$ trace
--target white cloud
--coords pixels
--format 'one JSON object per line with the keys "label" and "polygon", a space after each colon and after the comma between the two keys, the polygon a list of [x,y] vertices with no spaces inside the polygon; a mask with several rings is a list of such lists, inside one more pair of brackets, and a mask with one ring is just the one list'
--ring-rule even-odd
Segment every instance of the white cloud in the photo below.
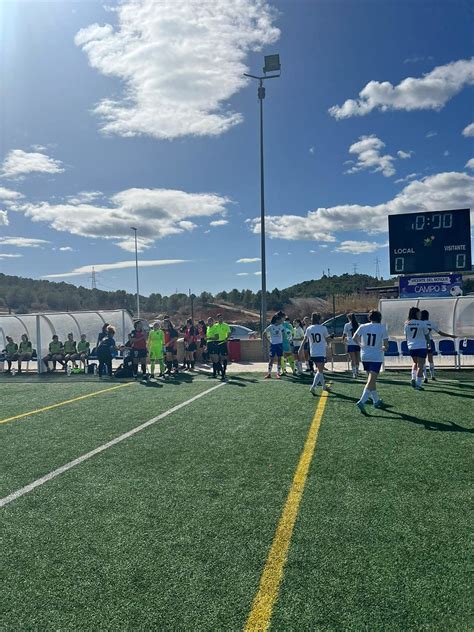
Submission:
{"label": "white cloud", "polygon": [[342,106],[334,106],[329,109],[329,113],[337,119],[366,115],[376,108],[382,111],[395,110],[403,110],[407,111],[428,109],[439,110],[443,108],[446,103],[466,86],[474,84],[474,58],[461,60],[436,67],[429,73],[420,78],[409,77],[404,79],[396,86],[387,81],[382,82],[370,81],[361,91],[357,100],[352,99],[346,100]]}
{"label": "white cloud", "polygon": [[382,248],[388,245],[375,242],[363,241],[348,240],[340,243],[338,247],[334,251],[353,254],[363,254],[375,252],[377,249]]}
{"label": "white cloud", "polygon": [[315,146],[311,146],[309,149],[309,153],[313,155],[315,154]]}
{"label": "white cloud", "polygon": [[134,188],[122,191],[99,203],[85,202],[73,203],[71,199],[55,204],[48,202],[16,204],[12,209],[23,213],[35,222],[44,222],[56,230],[80,236],[115,240],[116,245],[126,251],[133,252],[135,247],[131,226],[138,226],[138,244],[140,252],[152,246],[155,241],[167,236],[192,231],[197,225],[190,220],[200,217],[210,217],[224,214],[229,200],[216,194],[200,193],[189,193],[177,190],[159,189],[142,189]]}
{"label": "white cloud", "polygon": [[8,201],[12,201],[20,199],[24,197],[22,194],[16,191],[2,187],[0,187],[0,200],[10,202]]}
{"label": "white cloud", "polygon": [[20,237],[8,237],[6,238],[0,238],[0,246],[12,246],[22,248],[35,248],[42,247],[51,242],[41,239],[30,238]]}
{"label": "white cloud", "polygon": [[438,135],[439,134],[435,131],[430,131],[426,134],[426,138],[432,138]]}
{"label": "white cloud", "polygon": [[472,159],[469,159],[465,166],[465,167],[470,169],[474,169],[474,158],[470,158]]}
{"label": "white cloud", "polygon": [[[387,215],[391,214],[454,209],[471,207],[474,196],[474,177],[461,172],[443,172],[410,182],[392,200],[375,205],[345,204],[308,212],[306,216],[290,215],[270,216],[266,217],[266,232],[269,237],[290,240],[312,240],[330,242],[335,242],[334,232],[363,231],[369,234],[386,233],[388,229]],[[260,219],[247,220],[253,233],[260,233]]]}
{"label": "white cloud", "polygon": [[229,223],[228,220],[223,219],[219,220],[211,221],[209,225],[213,227],[217,227],[226,225]]}
{"label": "white cloud", "polygon": [[423,61],[430,61],[434,60],[434,56],[429,56],[413,55],[413,56],[406,58],[403,63],[417,63]]}
{"label": "white cloud", "polygon": [[395,158],[390,155],[383,155],[379,152],[385,147],[385,143],[374,135],[368,136],[360,136],[358,141],[350,146],[349,153],[353,154],[357,156],[357,161],[346,173],[355,173],[364,170],[371,170],[371,172],[381,172],[385,177],[389,177],[395,174],[395,169],[393,165]]}
{"label": "white cloud", "polygon": [[418,175],[418,173],[414,172],[415,173],[411,173],[402,178],[395,180],[395,183],[401,183],[409,181],[417,177]]}
{"label": "white cloud", "polygon": [[412,154],[413,156],[413,151],[406,151],[401,150],[397,151],[397,156],[401,159],[406,159],[411,158]]}
{"label": "white cloud", "polygon": [[13,258],[19,258],[23,256],[22,254],[10,254],[0,253],[0,259]]}
{"label": "white cloud", "polygon": [[68,196],[67,201],[71,204],[77,205],[93,201],[97,199],[103,198],[103,193],[99,191],[83,191],[74,196]]}
{"label": "white cloud", "polygon": [[466,137],[473,137],[474,135],[474,123],[471,123],[465,127],[462,132],[462,135]]}
{"label": "white cloud", "polygon": [[[60,278],[78,276],[90,273],[93,267],[96,272],[102,272],[112,270],[135,268],[135,260],[131,261],[123,261],[114,263],[98,264],[92,264],[76,268],[69,272],[46,275],[42,278]],[[189,260],[171,259],[169,260],[143,260],[139,262],[139,267],[153,267],[189,263]]]}
{"label": "white cloud", "polygon": [[245,59],[248,53],[261,50],[264,45],[274,43],[281,33],[273,24],[276,12],[263,0],[239,0],[233,3],[226,0],[176,2],[176,0],[129,0],[116,7],[118,26],[94,24],[80,30],[75,37],[75,43],[86,52],[91,66],[106,76],[117,77],[125,83],[123,96],[103,99],[93,111],[103,120],[102,131],[123,136],[147,135],[169,139],[187,135],[219,135],[242,121],[243,117],[229,108],[228,100],[247,84]]}
{"label": "white cloud", "polygon": [[8,215],[6,211],[4,211],[0,210],[0,225],[7,225],[9,224]]}
{"label": "white cloud", "polygon": [[55,174],[64,172],[61,161],[53,159],[45,154],[37,152],[26,152],[19,149],[9,151],[2,165],[0,175],[5,178],[23,179],[26,174],[37,173]]}
{"label": "white cloud", "polygon": [[59,247],[58,250],[64,252],[74,252],[74,249],[72,247],[66,246],[62,246],[64,247]]}
{"label": "white cloud", "polygon": [[247,272],[240,272],[236,274],[238,275],[236,276],[248,276],[251,274]]}
{"label": "white cloud", "polygon": [[241,263],[245,264],[261,262],[259,257],[254,257],[256,258],[242,258],[237,260],[236,263]]}

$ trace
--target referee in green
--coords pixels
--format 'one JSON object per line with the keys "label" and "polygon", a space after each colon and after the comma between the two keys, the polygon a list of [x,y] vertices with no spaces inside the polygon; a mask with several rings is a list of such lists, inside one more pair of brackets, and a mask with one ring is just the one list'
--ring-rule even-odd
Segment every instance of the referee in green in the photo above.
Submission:
{"label": "referee in green", "polygon": [[228,361],[228,347],[227,342],[231,333],[231,329],[229,325],[223,321],[222,314],[217,314],[217,322],[214,326],[214,332],[218,335],[216,347],[218,358],[218,370],[221,374],[222,381],[226,381],[226,373]]}

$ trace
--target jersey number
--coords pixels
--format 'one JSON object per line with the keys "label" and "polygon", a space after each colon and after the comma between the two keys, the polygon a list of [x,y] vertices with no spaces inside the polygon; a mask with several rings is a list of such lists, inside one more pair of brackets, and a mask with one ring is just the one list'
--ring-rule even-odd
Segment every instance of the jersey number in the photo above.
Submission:
{"label": "jersey number", "polygon": [[413,333],[412,339],[413,338],[415,338],[417,334],[418,328],[416,327],[410,327],[410,329]]}
{"label": "jersey number", "polygon": [[375,346],[376,340],[376,334],[371,333],[367,333],[367,346]]}
{"label": "jersey number", "polygon": [[321,341],[321,334],[319,333],[311,334],[312,339],[313,343],[320,343]]}

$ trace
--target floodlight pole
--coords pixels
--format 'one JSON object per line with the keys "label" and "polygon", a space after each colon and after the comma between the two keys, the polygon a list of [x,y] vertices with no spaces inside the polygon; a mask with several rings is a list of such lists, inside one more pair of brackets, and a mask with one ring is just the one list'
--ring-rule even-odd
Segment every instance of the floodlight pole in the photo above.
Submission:
{"label": "floodlight pole", "polygon": [[281,75],[257,76],[245,73],[244,76],[258,80],[259,84],[257,94],[259,101],[260,139],[260,201],[261,223],[261,316],[260,314],[261,323],[262,347],[265,354],[265,339],[263,333],[266,327],[267,319],[267,299],[266,295],[267,291],[266,280],[266,246],[265,223],[265,198],[264,175],[264,144],[263,121],[263,101],[265,97],[265,88],[262,81],[278,77]]}
{"label": "floodlight pole", "polygon": [[137,234],[137,227],[131,227],[131,230],[134,231],[135,251],[136,273],[136,299],[137,319],[141,318],[140,317],[140,311],[139,288],[139,276],[138,257]]}

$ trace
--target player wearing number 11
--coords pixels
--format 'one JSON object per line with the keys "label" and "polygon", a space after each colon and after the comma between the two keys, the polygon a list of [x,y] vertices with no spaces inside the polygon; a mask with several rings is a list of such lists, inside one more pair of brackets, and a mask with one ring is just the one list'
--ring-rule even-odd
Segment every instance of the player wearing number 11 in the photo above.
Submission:
{"label": "player wearing number 11", "polygon": [[379,397],[376,388],[376,383],[383,361],[384,352],[388,347],[388,333],[385,325],[381,323],[381,313],[373,309],[369,314],[369,322],[359,326],[353,337],[355,344],[359,344],[361,348],[361,357],[364,368],[368,375],[368,379],[360,399],[357,403],[357,407],[366,416],[365,404],[370,397],[374,403],[374,407],[379,408],[383,408],[383,402]]}

